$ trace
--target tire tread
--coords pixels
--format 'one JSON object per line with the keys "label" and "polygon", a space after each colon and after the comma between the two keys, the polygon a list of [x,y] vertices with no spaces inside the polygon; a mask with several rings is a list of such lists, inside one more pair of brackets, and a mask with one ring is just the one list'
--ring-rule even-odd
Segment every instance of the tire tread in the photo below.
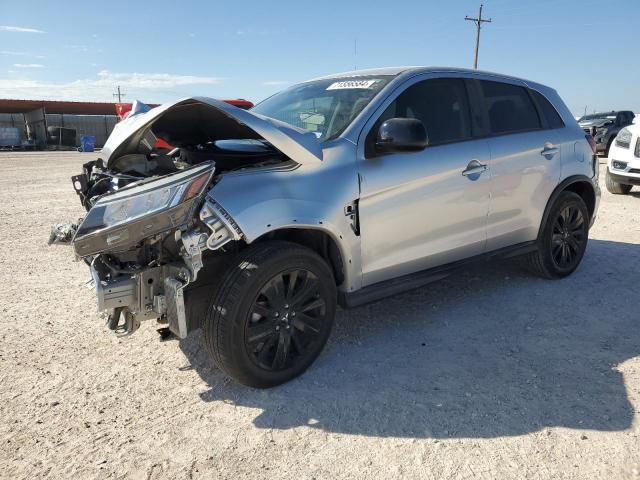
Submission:
{"label": "tire tread", "polygon": [[[263,388],[273,385],[257,379],[240,367],[233,358],[234,347],[229,347],[233,342],[234,315],[236,315],[236,307],[246,300],[245,296],[245,287],[255,273],[270,259],[275,255],[286,250],[287,257],[296,257],[303,255],[307,258],[311,255],[324,262],[316,253],[305,247],[285,241],[270,241],[252,245],[240,252],[223,272],[217,284],[213,286],[213,293],[203,326],[206,347],[216,366],[226,374],[243,384],[254,387]],[[330,269],[327,266],[327,271],[333,281]]]}
{"label": "tire tread", "polygon": [[[546,259],[546,252],[544,250],[544,241],[550,227],[549,222],[545,225],[541,226],[540,234],[537,241],[538,245],[536,250],[521,257],[521,265],[532,274],[547,279],[556,279],[564,277],[572,272],[562,274],[552,268],[549,264],[550,260]],[[588,223],[588,211],[585,202],[579,195],[571,191],[563,191],[558,197],[551,208],[551,213],[548,218],[550,219],[555,218],[553,214],[562,204],[572,201],[578,201],[582,203],[584,212],[587,213],[584,220]],[[580,261],[575,267],[579,265]]]}

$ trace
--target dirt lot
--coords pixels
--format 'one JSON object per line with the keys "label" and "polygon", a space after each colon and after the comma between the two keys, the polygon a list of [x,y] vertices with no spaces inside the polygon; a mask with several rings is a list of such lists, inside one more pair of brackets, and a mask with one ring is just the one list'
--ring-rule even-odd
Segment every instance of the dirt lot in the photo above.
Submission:
{"label": "dirt lot", "polygon": [[251,390],[228,381],[208,360],[199,333],[184,341],[159,342],[153,323],[144,324],[133,337],[118,340],[95,315],[94,294],[83,286],[89,275],[83,263],[74,263],[70,248],[45,245],[52,222],[76,218],[83,212],[68,180],[92,154],[64,153],[0,154],[0,336],[0,475],[4,478],[401,478],[535,478],[615,479],[640,478],[640,319],[638,306],[640,282],[640,193],[616,198],[605,191],[584,262],[574,276],[554,283],[531,277],[509,263],[487,265],[425,288],[339,314],[336,327],[324,353],[304,376],[284,386],[267,391]]}

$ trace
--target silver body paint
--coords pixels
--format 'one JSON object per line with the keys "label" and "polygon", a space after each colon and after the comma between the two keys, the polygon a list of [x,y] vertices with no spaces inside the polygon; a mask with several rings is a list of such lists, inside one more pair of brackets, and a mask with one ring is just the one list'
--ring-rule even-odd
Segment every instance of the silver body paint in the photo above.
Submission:
{"label": "silver body paint", "polygon": [[[582,130],[554,90],[538,84],[496,74],[444,68],[400,68],[351,72],[323,78],[401,73],[386,86],[336,140],[322,144],[322,162],[311,162],[288,169],[269,169],[227,173],[208,194],[230,212],[249,244],[268,232],[284,228],[319,229],[330,235],[341,250],[346,280],[340,290],[350,292],[372,284],[513,245],[536,240],[544,211],[552,193],[563,179],[576,175],[594,178],[591,162],[592,153]],[[368,159],[364,158],[364,139],[380,114],[404,90],[417,82],[438,77],[501,81],[529,87],[541,93],[553,104],[565,123],[565,128],[495,136],[431,147],[419,152],[395,153]],[[359,200],[360,236],[355,234],[344,208]],[[460,174],[474,159],[488,168],[473,180]],[[541,153],[546,147],[552,147],[549,156]]]}

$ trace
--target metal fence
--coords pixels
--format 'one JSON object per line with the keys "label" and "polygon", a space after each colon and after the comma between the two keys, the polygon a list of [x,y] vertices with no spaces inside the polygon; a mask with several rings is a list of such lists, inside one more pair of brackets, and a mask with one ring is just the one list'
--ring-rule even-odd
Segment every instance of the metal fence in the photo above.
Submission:
{"label": "metal fence", "polygon": [[86,115],[54,114],[46,114],[47,127],[54,126],[76,129],[76,145],[80,145],[80,137],[83,135],[92,135],[96,137],[95,147],[99,147],[103,146],[118,120],[115,115]]}
{"label": "metal fence", "polygon": [[[113,115],[83,115],[61,114],[46,114],[46,125],[76,129],[76,145],[80,146],[80,137],[83,135],[94,135],[96,138],[95,146],[99,148],[103,146],[118,120],[117,116]],[[23,113],[0,113],[0,128],[7,127],[19,128],[21,139],[27,139],[25,120]]]}

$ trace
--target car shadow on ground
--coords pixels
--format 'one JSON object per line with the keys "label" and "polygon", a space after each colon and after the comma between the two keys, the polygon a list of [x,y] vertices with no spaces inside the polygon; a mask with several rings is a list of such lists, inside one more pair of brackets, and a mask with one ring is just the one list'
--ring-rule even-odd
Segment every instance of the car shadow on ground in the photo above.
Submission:
{"label": "car shadow on ground", "polygon": [[201,396],[202,400],[231,402],[239,406],[259,409],[253,424],[264,429],[285,429],[306,425],[327,431],[362,435],[427,438],[474,437],[480,438],[519,435],[554,426],[609,431],[629,429],[634,415],[618,365],[640,353],[640,332],[637,309],[640,255],[640,245],[591,239],[583,264],[573,276],[559,281],[542,280],[522,272],[513,262],[489,263],[431,285],[349,311],[340,311],[329,343],[316,363],[299,379],[269,390],[255,390],[236,384],[211,365],[199,332],[179,343],[190,363],[210,388]]}

